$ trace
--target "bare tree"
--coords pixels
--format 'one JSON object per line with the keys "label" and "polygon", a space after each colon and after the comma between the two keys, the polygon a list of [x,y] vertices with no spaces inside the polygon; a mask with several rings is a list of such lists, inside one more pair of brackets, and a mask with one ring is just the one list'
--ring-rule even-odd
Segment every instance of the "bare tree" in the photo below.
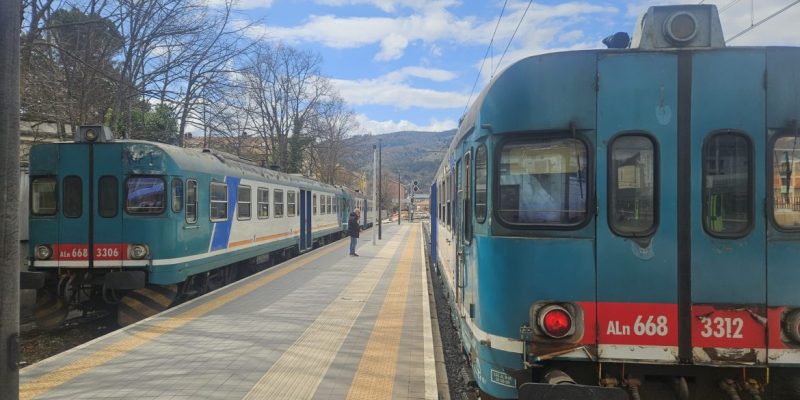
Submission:
{"label": "bare tree", "polygon": [[327,79],[320,75],[321,58],[316,54],[302,51],[283,45],[262,45],[255,48],[243,75],[247,91],[246,96],[250,96],[256,111],[254,129],[264,142],[264,147],[268,149],[267,160],[284,170],[296,173],[303,154],[302,147],[311,145],[312,141],[306,131],[307,124],[317,105],[332,91]]}
{"label": "bare tree", "polygon": [[340,96],[333,94],[324,101],[320,102],[310,122],[309,130],[316,139],[316,143],[309,153],[309,161],[312,165],[316,174],[324,183],[337,184],[336,179],[338,172],[343,168],[340,164],[342,155],[346,150],[345,140],[357,127],[354,112],[348,108],[344,100]]}

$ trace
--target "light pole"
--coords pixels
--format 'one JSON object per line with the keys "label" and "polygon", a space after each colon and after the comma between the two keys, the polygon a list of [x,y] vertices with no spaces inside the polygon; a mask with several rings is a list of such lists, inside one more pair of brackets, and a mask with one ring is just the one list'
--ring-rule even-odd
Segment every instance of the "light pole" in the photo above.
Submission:
{"label": "light pole", "polygon": [[378,240],[382,240],[382,225],[381,223],[382,217],[381,213],[382,209],[382,154],[382,141],[383,140],[379,139],[378,144],[378,201],[377,205],[378,227]]}
{"label": "light pole", "polygon": [[402,224],[401,223],[401,187],[400,178],[400,174],[398,171],[398,207],[397,205],[398,213],[398,225]]}
{"label": "light pole", "polygon": [[0,400],[17,400],[19,395],[19,375],[18,368],[19,346],[19,304],[20,292],[19,223],[18,219],[19,191],[19,127],[20,105],[19,88],[20,68],[20,1],[0,1],[0,200],[0,217],[3,222],[0,226],[0,286]]}

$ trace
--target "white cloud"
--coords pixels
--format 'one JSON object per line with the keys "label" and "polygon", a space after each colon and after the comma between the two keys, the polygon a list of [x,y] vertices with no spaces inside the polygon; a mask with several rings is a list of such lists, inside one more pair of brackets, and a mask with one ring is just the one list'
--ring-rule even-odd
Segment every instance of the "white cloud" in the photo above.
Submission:
{"label": "white cloud", "polygon": [[374,120],[363,114],[357,114],[356,119],[359,124],[358,134],[371,134],[376,135],[393,132],[402,131],[414,131],[437,132],[456,128],[458,123],[454,120],[450,119],[441,120],[433,119],[426,125],[419,125],[407,120],[386,120],[382,121]]}
{"label": "white cloud", "polygon": [[458,3],[453,0],[441,0],[437,1],[425,0],[316,0],[318,4],[333,6],[370,5],[388,13],[396,12],[399,8],[404,8],[419,9],[435,7],[445,7]]}
{"label": "white cloud", "polygon": [[413,87],[407,84],[383,78],[373,79],[353,80],[331,79],[331,83],[335,86],[341,95],[349,104],[358,106],[365,105],[377,105],[390,106],[402,109],[406,109],[414,107],[430,109],[444,109],[463,108],[467,100],[467,96],[461,93],[442,91]]}
{"label": "white cloud", "polygon": [[381,52],[374,57],[378,61],[388,61],[397,59],[402,57],[404,51],[408,45],[408,39],[404,36],[392,33],[382,39],[381,44]]}
{"label": "white cloud", "polygon": [[[447,10],[456,2],[450,1],[429,2],[424,0],[391,1],[387,0],[318,0],[324,4],[335,5],[370,4],[392,11],[401,5],[415,10],[412,14],[395,17],[341,17],[334,15],[311,15],[304,24],[292,27],[270,26],[263,25],[252,28],[251,34],[260,37],[268,37],[289,42],[314,42],[333,48],[355,48],[371,45],[379,45],[381,49],[374,58],[379,61],[395,60],[402,57],[407,47],[416,42],[422,42],[435,47],[438,42],[447,42],[459,44],[488,44],[496,23],[493,17],[479,22],[475,16],[459,17]],[[551,40],[558,34],[574,31],[572,27],[590,17],[597,19],[610,16],[619,12],[615,7],[594,5],[584,2],[571,2],[554,5],[534,4],[530,9],[516,37],[521,38],[526,36],[541,37]],[[495,38],[495,43],[505,43],[511,36],[528,3],[523,1],[510,1],[506,13]],[[538,34],[544,30],[548,35]],[[546,41],[539,46],[545,47]]]}
{"label": "white cloud", "polygon": [[396,82],[403,81],[408,77],[414,77],[426,79],[437,82],[444,82],[457,78],[456,74],[450,71],[440,69],[417,67],[405,67],[387,74],[382,77],[387,80]]}
{"label": "white cloud", "polygon": [[[233,8],[239,10],[263,8],[269,8],[272,6],[273,0],[233,0]],[[208,5],[214,7],[222,7],[232,0],[206,0]]]}

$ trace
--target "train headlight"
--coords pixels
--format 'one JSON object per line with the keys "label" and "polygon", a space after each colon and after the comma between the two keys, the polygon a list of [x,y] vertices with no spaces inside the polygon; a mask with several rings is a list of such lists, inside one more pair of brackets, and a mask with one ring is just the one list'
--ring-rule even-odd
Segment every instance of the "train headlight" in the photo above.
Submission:
{"label": "train headlight", "polygon": [[796,309],[789,312],[786,316],[784,320],[784,327],[783,325],[784,334],[793,341],[800,344],[800,309]]}
{"label": "train headlight", "polygon": [[129,255],[131,259],[138,260],[145,259],[149,254],[149,248],[145,245],[138,244],[129,246]]}
{"label": "train headlight", "polygon": [[91,142],[93,142],[97,140],[98,136],[97,132],[93,129],[87,129],[85,133],[85,139]]}
{"label": "train headlight", "polygon": [[51,258],[52,256],[52,249],[50,246],[46,245],[40,245],[38,246],[37,246],[35,251],[36,259],[41,260],[47,260]]}
{"label": "train headlight", "polygon": [[550,305],[540,309],[538,316],[538,324],[542,331],[548,336],[555,339],[560,339],[572,335],[575,331],[575,329],[572,316],[565,308],[558,305]]}
{"label": "train headlight", "polygon": [[668,39],[677,45],[682,45],[687,43],[695,37],[697,33],[697,22],[695,18],[692,14],[685,12],[679,12],[670,16],[665,22],[664,30]]}

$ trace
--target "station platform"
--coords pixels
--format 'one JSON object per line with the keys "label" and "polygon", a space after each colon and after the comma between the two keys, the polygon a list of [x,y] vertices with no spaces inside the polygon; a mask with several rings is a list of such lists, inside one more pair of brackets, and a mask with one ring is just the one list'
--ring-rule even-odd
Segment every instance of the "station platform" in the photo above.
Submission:
{"label": "station platform", "polygon": [[361,257],[348,256],[349,239],[342,240],[298,257],[140,322],[23,369],[20,374],[20,399],[400,399],[438,399],[438,394],[430,312],[428,276],[423,255],[421,224],[384,225],[382,239],[373,246],[370,232],[363,232],[357,250]]}

